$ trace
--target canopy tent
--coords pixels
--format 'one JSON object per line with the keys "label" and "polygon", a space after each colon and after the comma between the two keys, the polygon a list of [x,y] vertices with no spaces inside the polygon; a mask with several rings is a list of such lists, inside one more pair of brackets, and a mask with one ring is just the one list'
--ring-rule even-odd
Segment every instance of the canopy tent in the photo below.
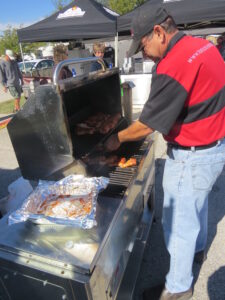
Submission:
{"label": "canopy tent", "polygon": [[[153,6],[157,5],[158,6],[160,5],[166,8],[169,13],[174,17],[175,21],[180,29],[190,30],[194,29],[207,28],[218,28],[225,27],[225,0],[150,0],[141,5],[141,9],[146,11],[151,10]],[[132,19],[135,15],[137,11],[137,8],[129,13],[118,17],[118,25],[117,23],[118,32],[121,33],[126,31],[130,31]]]}
{"label": "canopy tent", "polygon": [[117,24],[117,18],[118,14],[100,4],[93,0],[77,0],[64,7],[62,10],[55,13],[49,17],[43,20],[25,28],[17,30],[18,39],[20,43],[21,53],[23,57],[21,42],[26,42],[61,41],[78,40],[95,39],[107,37],[115,37],[115,65],[117,66],[118,45]]}
{"label": "canopy tent", "polygon": [[32,42],[55,41],[64,41],[81,39],[89,39],[116,36],[117,31],[116,28],[116,21],[118,14],[106,8],[102,5],[93,0],[75,0],[60,11],[57,12],[43,20],[32,25],[17,31],[19,42]]}

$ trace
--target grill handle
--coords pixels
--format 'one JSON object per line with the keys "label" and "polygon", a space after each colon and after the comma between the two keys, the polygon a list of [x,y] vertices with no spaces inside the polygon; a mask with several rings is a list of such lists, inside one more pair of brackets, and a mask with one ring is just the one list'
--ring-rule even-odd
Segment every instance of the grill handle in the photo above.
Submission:
{"label": "grill handle", "polygon": [[96,61],[100,63],[104,71],[106,70],[106,66],[103,60],[103,59],[96,57],[89,57],[85,58],[76,58],[64,60],[58,63],[54,71],[53,77],[53,81],[54,85],[57,85],[59,81],[58,77],[61,70],[64,66],[68,66],[68,65],[80,63],[87,62],[94,62]]}

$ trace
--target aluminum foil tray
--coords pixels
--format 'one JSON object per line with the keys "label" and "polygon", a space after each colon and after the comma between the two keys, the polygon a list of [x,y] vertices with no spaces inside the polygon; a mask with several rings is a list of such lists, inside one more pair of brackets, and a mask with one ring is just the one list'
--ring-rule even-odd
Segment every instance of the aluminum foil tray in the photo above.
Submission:
{"label": "aluminum foil tray", "polygon": [[88,178],[81,175],[71,175],[57,182],[40,181],[37,187],[24,202],[21,208],[10,214],[8,221],[9,221],[9,225],[24,221],[29,220],[37,224],[47,225],[52,224],[57,224],[74,226],[82,228],[91,228],[96,225],[95,215],[96,211],[96,204],[98,193],[107,186],[109,179],[104,177],[96,177]]}

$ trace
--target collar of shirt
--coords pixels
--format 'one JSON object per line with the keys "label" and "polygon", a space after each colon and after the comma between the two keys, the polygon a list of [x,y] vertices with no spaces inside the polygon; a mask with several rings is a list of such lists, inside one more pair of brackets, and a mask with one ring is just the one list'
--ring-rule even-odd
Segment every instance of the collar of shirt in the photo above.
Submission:
{"label": "collar of shirt", "polygon": [[174,35],[172,39],[170,41],[168,45],[167,49],[164,54],[163,59],[167,54],[174,46],[177,42],[185,36],[187,35],[182,31],[179,31],[178,33]]}

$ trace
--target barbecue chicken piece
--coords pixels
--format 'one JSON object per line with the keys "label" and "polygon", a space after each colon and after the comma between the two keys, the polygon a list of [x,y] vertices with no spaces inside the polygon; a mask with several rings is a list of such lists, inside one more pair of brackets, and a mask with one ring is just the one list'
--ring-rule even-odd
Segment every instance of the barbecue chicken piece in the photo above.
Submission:
{"label": "barbecue chicken piece", "polygon": [[125,160],[127,159],[123,157],[118,164],[118,166],[122,168],[126,168],[134,166],[138,165],[137,164],[136,158],[131,158],[127,160]]}
{"label": "barbecue chicken piece", "polygon": [[122,157],[118,164],[119,167],[123,167],[124,163],[125,165],[126,159],[125,157],[124,157]]}

